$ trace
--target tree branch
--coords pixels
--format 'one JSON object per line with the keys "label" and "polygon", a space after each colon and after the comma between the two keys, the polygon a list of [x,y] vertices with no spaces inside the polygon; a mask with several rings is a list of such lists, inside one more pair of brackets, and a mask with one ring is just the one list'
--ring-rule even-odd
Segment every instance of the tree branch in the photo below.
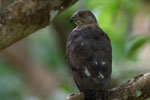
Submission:
{"label": "tree branch", "polygon": [[62,11],[68,7],[76,2],[78,0],[18,0],[14,2],[6,8],[1,11],[0,14],[0,50],[1,50],[5,48],[19,40],[23,39],[24,38],[30,34],[50,24],[48,23],[51,21],[52,21],[55,16]]}
{"label": "tree branch", "polygon": [[[150,97],[150,72],[142,75],[140,75],[138,76],[119,86],[110,90],[108,90],[106,95],[108,99],[109,100],[142,100],[146,99]],[[67,97],[67,100],[84,100],[84,97],[82,93],[81,94],[77,94],[71,95]]]}

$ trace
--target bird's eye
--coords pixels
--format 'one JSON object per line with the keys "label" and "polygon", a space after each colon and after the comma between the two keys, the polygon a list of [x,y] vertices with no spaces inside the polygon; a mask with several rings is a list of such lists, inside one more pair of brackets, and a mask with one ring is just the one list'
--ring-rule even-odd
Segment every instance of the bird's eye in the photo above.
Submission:
{"label": "bird's eye", "polygon": [[84,13],[80,13],[79,16],[80,17],[84,17]]}

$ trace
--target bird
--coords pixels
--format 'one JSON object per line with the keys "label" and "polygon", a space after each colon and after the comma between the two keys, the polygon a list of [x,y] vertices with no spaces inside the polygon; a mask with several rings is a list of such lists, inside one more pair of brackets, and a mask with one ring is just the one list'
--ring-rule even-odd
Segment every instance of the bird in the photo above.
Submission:
{"label": "bird", "polygon": [[76,26],[69,35],[67,40],[66,53],[67,60],[69,64],[70,68],[72,72],[73,78],[78,88],[81,93],[84,93],[85,99],[86,100],[106,100],[106,99],[105,95],[108,88],[109,88],[112,70],[112,49],[110,40],[107,34],[100,28],[94,15],[90,10],[82,9],[77,11],[72,15],[72,16],[70,21],[75,23],[77,25]]}

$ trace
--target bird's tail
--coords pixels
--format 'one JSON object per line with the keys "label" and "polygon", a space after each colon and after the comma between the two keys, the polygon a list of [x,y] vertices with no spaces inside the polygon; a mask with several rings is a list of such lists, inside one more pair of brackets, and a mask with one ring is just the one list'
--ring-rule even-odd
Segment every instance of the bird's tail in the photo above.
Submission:
{"label": "bird's tail", "polygon": [[86,100],[107,100],[106,98],[106,94],[105,96],[106,92],[107,91],[101,91],[103,90],[99,91],[88,90],[84,91],[85,99]]}

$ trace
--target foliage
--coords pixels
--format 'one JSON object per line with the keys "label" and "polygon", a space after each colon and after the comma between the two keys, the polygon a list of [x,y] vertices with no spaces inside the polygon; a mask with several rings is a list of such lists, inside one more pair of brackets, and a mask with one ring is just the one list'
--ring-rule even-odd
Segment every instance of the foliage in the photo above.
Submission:
{"label": "foliage", "polygon": [[[136,76],[134,75],[142,72],[136,70],[137,62],[141,62],[138,60],[139,56],[139,51],[145,44],[150,42],[150,37],[147,35],[133,35],[132,30],[132,23],[136,15],[145,5],[145,1],[139,0],[81,0],[73,6],[66,10],[55,18],[54,22],[58,20],[65,31],[64,37],[61,37],[58,33],[58,28],[54,27],[53,22],[50,26],[43,29],[28,37],[24,42],[25,42],[31,57],[49,66],[48,69],[54,71],[59,76],[61,83],[59,87],[59,93],[58,91],[59,97],[64,99],[69,93],[73,91],[77,91],[73,82],[70,71],[69,71],[65,56],[65,52],[62,51],[60,39],[66,37],[75,25],[68,22],[71,16],[77,9],[81,9],[85,8],[90,10],[96,15],[98,22],[100,26],[109,36],[111,40],[113,51],[113,72],[112,79],[118,82],[113,84],[119,84],[123,81],[127,80],[131,77]],[[26,87],[23,81],[22,74],[12,67],[16,65],[11,64],[1,55],[0,62],[0,100],[20,100],[24,99],[25,94],[26,90],[22,90]],[[59,100],[57,95],[54,99]],[[148,65],[150,66],[149,62],[147,60]],[[137,64],[140,66],[145,66],[141,64],[141,65]],[[150,99],[145,99],[148,100]]]}
{"label": "foliage", "polygon": [[138,52],[139,48],[143,46],[145,44],[149,42],[150,38],[149,36],[134,36],[136,37],[131,37],[127,42],[127,48],[126,46],[127,52],[127,56],[130,58],[136,59],[137,57],[136,58],[137,54],[136,53]]}

